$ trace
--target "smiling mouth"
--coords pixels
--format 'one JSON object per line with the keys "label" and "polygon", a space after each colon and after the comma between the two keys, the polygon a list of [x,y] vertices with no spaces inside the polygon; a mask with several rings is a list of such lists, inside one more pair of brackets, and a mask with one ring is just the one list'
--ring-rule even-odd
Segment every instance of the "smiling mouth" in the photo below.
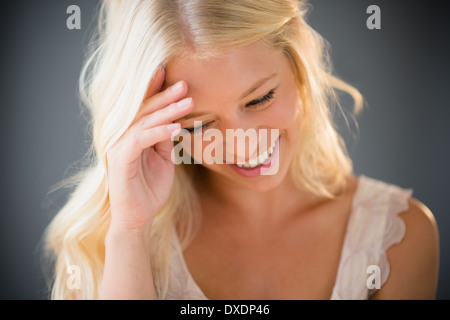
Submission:
{"label": "smiling mouth", "polygon": [[240,161],[234,164],[238,167],[245,169],[251,169],[256,168],[268,162],[273,154],[279,140],[279,135],[278,138],[274,141],[270,147],[259,156],[248,161]]}

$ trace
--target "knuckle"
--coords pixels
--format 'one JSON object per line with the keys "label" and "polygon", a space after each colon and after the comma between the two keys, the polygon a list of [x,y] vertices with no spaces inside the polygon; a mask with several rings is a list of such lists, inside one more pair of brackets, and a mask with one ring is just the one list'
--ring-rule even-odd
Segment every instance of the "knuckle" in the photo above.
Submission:
{"label": "knuckle", "polygon": [[157,135],[160,137],[162,137],[166,135],[168,131],[166,126],[159,126],[157,129]]}
{"label": "knuckle", "polygon": [[134,132],[130,134],[130,136],[129,141],[130,145],[133,149],[141,147],[140,146],[140,138],[138,132]]}
{"label": "knuckle", "polygon": [[167,87],[162,93],[163,98],[166,103],[171,103],[173,101],[174,97],[174,96],[173,92],[172,87]]}
{"label": "knuckle", "polygon": [[166,115],[166,117],[172,117],[176,115],[177,114],[177,110],[176,105],[175,103],[171,103],[165,108],[164,112]]}
{"label": "knuckle", "polygon": [[145,127],[147,120],[148,116],[143,116],[145,117],[141,118],[137,125],[137,126],[141,128],[144,127]]}

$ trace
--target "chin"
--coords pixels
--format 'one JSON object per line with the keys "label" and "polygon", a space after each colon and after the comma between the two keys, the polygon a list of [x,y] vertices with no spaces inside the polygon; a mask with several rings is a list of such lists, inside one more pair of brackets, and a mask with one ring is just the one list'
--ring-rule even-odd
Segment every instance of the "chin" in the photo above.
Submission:
{"label": "chin", "polygon": [[270,176],[264,176],[260,179],[253,181],[246,181],[243,183],[247,188],[257,192],[263,193],[268,192],[273,190],[280,185],[283,179],[284,178],[277,174],[278,175]]}
{"label": "chin", "polygon": [[276,174],[270,175],[262,175],[255,178],[235,177],[234,176],[234,180],[240,184],[243,185],[252,190],[260,192],[267,192],[272,190],[278,187],[285,179],[288,173],[288,169],[287,171],[288,166],[281,164]]}
{"label": "chin", "polygon": [[272,175],[260,175],[253,177],[244,176],[241,174],[237,173],[235,168],[230,168],[229,165],[221,165],[221,168],[210,168],[210,170],[226,178],[238,187],[243,187],[250,190],[263,193],[268,192],[278,187],[284,180],[288,172],[288,166],[280,166],[278,172]]}

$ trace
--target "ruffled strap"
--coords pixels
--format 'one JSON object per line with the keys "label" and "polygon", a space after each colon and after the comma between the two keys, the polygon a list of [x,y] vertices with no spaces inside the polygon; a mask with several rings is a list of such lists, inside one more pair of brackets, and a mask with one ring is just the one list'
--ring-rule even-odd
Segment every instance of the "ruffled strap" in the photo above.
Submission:
{"label": "ruffled strap", "polygon": [[381,286],[385,284],[389,276],[390,267],[386,252],[391,246],[401,242],[406,232],[405,222],[397,215],[407,210],[409,206],[408,201],[412,197],[413,189],[406,189],[364,176],[359,177],[357,190],[354,196],[351,213],[349,219],[336,281],[331,299],[369,299],[377,289],[369,290],[367,286],[367,280],[370,275],[367,270],[369,266],[374,265],[380,267],[380,278]]}

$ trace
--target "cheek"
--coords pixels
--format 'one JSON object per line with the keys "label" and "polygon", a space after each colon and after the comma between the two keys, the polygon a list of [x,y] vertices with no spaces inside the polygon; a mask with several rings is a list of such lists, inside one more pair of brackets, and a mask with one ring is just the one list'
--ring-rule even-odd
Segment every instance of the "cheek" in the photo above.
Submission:
{"label": "cheek", "polygon": [[278,128],[282,130],[290,130],[294,129],[298,130],[302,118],[301,114],[302,114],[301,102],[297,95],[290,93],[281,95],[279,99],[270,107],[270,111],[268,110],[267,116],[270,120],[270,127],[274,128]]}

